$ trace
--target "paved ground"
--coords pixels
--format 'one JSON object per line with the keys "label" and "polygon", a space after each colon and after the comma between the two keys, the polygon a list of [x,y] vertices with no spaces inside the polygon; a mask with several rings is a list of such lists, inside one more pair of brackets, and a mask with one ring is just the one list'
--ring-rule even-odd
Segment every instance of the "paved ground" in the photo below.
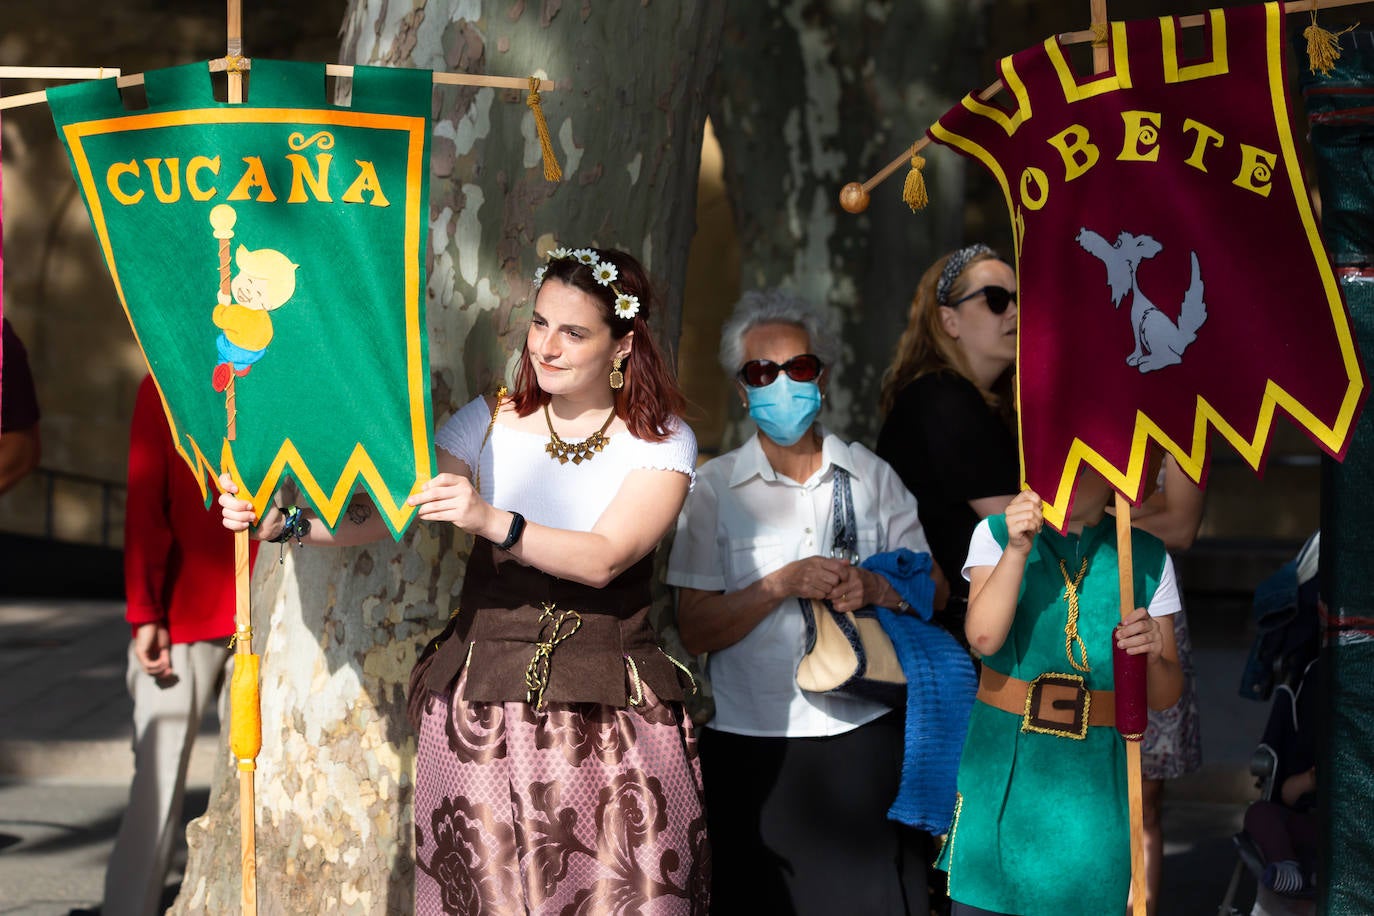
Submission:
{"label": "paved ground", "polygon": [[[113,602],[0,601],[0,916],[64,916],[72,907],[93,905],[101,895],[103,872],[125,801],[132,761],[129,746],[131,705],[123,683],[128,630],[122,619],[122,606]],[[1238,827],[1245,800],[1253,795],[1243,770],[1262,729],[1267,708],[1238,698],[1235,691],[1249,642],[1244,603],[1193,600],[1191,605],[1203,711],[1205,770],[1172,785],[1166,805],[1166,859],[1164,896],[1160,913],[1169,916],[1214,916],[1235,862],[1229,838]],[[193,757],[187,815],[204,808],[215,757],[217,723],[207,724]],[[1246,881],[1239,902],[1247,912],[1255,892]],[[178,875],[173,875],[167,901],[172,900]]]}
{"label": "paved ground", "polygon": [[[92,905],[102,896],[104,868],[126,801],[133,766],[130,746],[132,705],[124,685],[128,629],[119,603],[79,601],[0,602],[0,784],[0,915],[63,916],[73,907]],[[215,756],[218,722],[211,717],[197,743],[188,780],[187,815],[204,810]]]}

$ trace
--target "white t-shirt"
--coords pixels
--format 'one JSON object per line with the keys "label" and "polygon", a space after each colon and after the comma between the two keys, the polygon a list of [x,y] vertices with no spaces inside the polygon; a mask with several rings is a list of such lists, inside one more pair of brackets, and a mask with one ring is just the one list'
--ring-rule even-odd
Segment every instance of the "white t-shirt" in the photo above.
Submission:
{"label": "white t-shirt", "polygon": [[[812,556],[830,556],[833,539],[832,498],[835,465],[850,472],[860,558],[902,547],[921,552],[929,550],[917,513],[917,503],[892,468],[864,447],[828,434],[823,437],[821,470],[802,484],[774,472],[755,436],[739,448],[704,464],[679,520],[667,574],[668,584],[711,592],[735,592],[793,561]],[[804,653],[806,633],[798,599],[788,597],[736,644],[710,654],[708,664],[716,710],[710,726],[719,730],[753,736],[823,736],[844,733],[883,715],[888,708],[872,702],[805,692],[796,687],[796,668]]]}
{"label": "white t-shirt", "polygon": [[[962,570],[962,574],[966,580],[971,580],[970,572],[973,567],[995,566],[1004,550],[991,533],[989,522],[985,517],[976,527],[971,539],[968,557]],[[1178,613],[1182,608],[1172,559],[1166,552],[1164,565],[1157,588],[1147,609],[1150,616],[1161,617]]]}
{"label": "white t-shirt", "polygon": [[693,479],[697,448],[694,434],[684,422],[674,419],[669,437],[662,442],[647,442],[624,432],[610,435],[605,449],[580,464],[560,463],[545,452],[549,435],[494,425],[484,448],[482,443],[492,416],[484,398],[478,397],[463,407],[438,429],[435,438],[436,445],[473,468],[480,466],[480,491],[483,498],[498,509],[520,512],[529,522],[569,530],[590,531],[617,494],[628,471],[642,468],[677,471]]}

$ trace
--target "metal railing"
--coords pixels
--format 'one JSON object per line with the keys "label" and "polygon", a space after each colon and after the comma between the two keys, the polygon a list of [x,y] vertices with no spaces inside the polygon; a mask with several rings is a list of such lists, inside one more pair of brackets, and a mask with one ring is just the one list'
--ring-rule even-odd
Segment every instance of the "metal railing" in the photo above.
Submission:
{"label": "metal railing", "polygon": [[121,481],[112,481],[88,475],[48,468],[39,467],[33,473],[40,478],[43,492],[44,518],[43,537],[52,540],[57,539],[57,532],[55,507],[59,484],[64,487],[71,486],[95,487],[99,490],[100,512],[100,547],[113,547],[111,537],[112,509],[117,494],[121,505],[125,497],[126,484]]}

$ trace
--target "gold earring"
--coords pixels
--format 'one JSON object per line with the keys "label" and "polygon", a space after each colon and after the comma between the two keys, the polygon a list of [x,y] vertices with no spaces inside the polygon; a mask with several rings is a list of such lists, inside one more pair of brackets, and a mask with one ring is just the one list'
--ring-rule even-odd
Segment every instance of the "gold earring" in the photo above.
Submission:
{"label": "gold earring", "polygon": [[621,389],[624,385],[624,376],[621,370],[623,358],[618,356],[613,359],[613,367],[609,377],[609,382],[612,389]]}

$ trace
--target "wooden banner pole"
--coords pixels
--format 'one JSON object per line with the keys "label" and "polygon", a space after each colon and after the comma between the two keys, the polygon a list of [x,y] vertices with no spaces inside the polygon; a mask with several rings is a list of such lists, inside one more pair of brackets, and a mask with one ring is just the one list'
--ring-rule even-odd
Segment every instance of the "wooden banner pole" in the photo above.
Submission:
{"label": "wooden banner pole", "polygon": [[[257,916],[255,811],[255,769],[247,769],[240,763],[238,767],[240,796],[241,842],[241,904],[243,916]],[[249,599],[249,536],[247,530],[235,532],[235,543],[236,622],[237,633],[240,637],[236,642],[236,655],[241,658],[252,655],[251,645],[252,639],[251,626],[247,623],[251,618]],[[260,708],[252,712],[255,717],[260,715]]]}
{"label": "wooden banner pole", "polygon": [[[1144,854],[1143,795],[1141,752],[1143,742],[1126,740],[1126,753],[1130,827],[1131,885],[1131,908],[1133,916],[1147,916],[1147,893]],[[1135,606],[1131,528],[1131,503],[1118,492],[1115,499],[1120,598],[1120,612],[1123,619],[1133,612]]]}
{"label": "wooden banner pole", "polygon": [[[1147,916],[1147,879],[1144,856],[1143,797],[1141,741],[1125,740],[1127,772],[1130,847],[1131,886],[1130,903],[1133,916]],[[1131,527],[1131,504],[1118,492],[1115,499],[1120,601],[1120,614],[1123,619],[1132,613],[1135,605]],[[1091,31],[1094,37],[1093,48],[1094,73],[1101,74],[1110,68],[1108,37],[1109,21],[1106,0],[1090,0],[1090,15]]]}
{"label": "wooden banner pole", "polygon": [[[26,66],[0,66],[0,80],[9,79],[89,80],[120,76],[121,72],[119,68],[96,67],[48,67]],[[0,110],[19,107],[46,102],[46,90],[37,90],[0,98]]]}
{"label": "wooden banner pole", "polygon": [[[932,141],[923,133],[921,137],[866,181],[846,184],[839,194],[842,208],[851,213],[861,213],[867,208],[870,192],[894,173],[909,163],[913,155],[926,148]],[[1075,44],[1091,42],[1096,39],[1096,30],[1091,29],[1065,33],[1056,36],[1062,44]],[[1285,14],[1310,13],[1313,9],[1312,0],[1289,0],[1282,5]],[[1320,10],[1374,2],[1374,0],[1317,0],[1315,8]],[[1185,28],[1202,26],[1208,21],[1205,13],[1179,17],[1179,24]],[[1000,79],[979,92],[978,99],[987,102],[1005,87]],[[1095,73],[1106,68],[1108,47],[1094,47]],[[1092,0],[1095,12],[1098,0]],[[1093,18],[1094,25],[1099,21]]]}
{"label": "wooden banner pole", "polygon": [[[241,911],[244,916],[257,916],[255,808],[255,761],[238,760],[241,840]],[[235,533],[236,654],[240,662],[253,654],[249,587],[249,533],[245,530]],[[233,63],[242,57],[242,15],[241,0],[227,0],[227,40],[226,45],[227,101],[231,104],[242,104],[242,73]],[[235,439],[236,419],[235,379],[232,369],[226,394],[226,439]],[[220,259],[221,289],[227,291],[229,284],[228,238],[220,238]],[[250,712],[254,721],[260,718],[260,703],[255,686],[250,692],[257,707]],[[248,714],[247,710],[232,709],[230,714],[237,716]],[[256,664],[252,664],[252,677],[257,680]]]}
{"label": "wooden banner pole", "polygon": [[[1141,742],[1126,740],[1125,744],[1127,771],[1131,876],[1131,909],[1133,916],[1147,916],[1147,887],[1144,854],[1143,801]],[[1135,604],[1131,528],[1131,504],[1118,492],[1115,497],[1115,507],[1120,599],[1120,614],[1123,619],[1132,613]],[[1108,26],[1107,0],[1090,0],[1091,32],[1094,36],[1093,55],[1094,73],[1103,73],[1111,67],[1106,33]]]}
{"label": "wooden banner pole", "polygon": [[1109,20],[1106,6],[1107,0],[1090,0],[1090,14],[1091,32],[1093,36],[1093,65],[1095,75],[1105,72],[1110,67],[1109,48],[1106,40]]}

